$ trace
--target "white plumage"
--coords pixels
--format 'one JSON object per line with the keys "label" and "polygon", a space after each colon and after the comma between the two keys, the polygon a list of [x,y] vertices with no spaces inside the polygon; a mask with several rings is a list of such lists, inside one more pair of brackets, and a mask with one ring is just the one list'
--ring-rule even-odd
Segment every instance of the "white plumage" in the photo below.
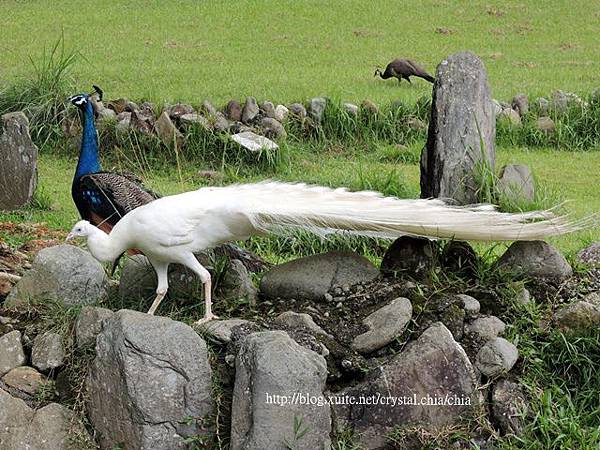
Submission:
{"label": "white plumage", "polygon": [[404,200],[384,196],[375,192],[352,192],[342,189],[274,182],[204,188],[194,191],[161,198],[138,208],[125,215],[114,227],[109,235],[84,221],[77,222],[67,239],[79,236],[87,237],[87,245],[93,256],[101,262],[112,262],[125,251],[132,248],[142,250],[156,271],[158,278],[157,296],[148,313],[154,313],[168,289],[167,271],[169,263],[181,263],[197,273],[204,285],[205,301],[205,321],[215,317],[211,310],[211,290],[210,273],[193,257],[195,253],[225,242],[244,239],[254,234],[275,233],[292,228],[305,229],[319,234],[343,231],[359,235],[389,237],[407,235],[464,240],[535,240],[575,231],[580,225],[571,223],[564,217],[556,217],[550,210],[515,214],[497,212],[492,205],[474,205],[466,207],[450,206],[439,200]]}

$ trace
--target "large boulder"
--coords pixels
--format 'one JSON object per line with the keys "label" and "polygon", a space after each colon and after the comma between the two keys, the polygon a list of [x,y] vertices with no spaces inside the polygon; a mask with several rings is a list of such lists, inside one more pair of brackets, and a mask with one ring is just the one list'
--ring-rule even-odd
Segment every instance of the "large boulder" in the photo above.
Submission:
{"label": "large boulder", "polygon": [[571,276],[573,272],[571,267],[562,254],[548,243],[541,241],[517,241],[512,244],[500,258],[496,261],[496,267],[520,275],[536,278],[545,279],[551,281],[560,282]]}
{"label": "large boulder", "polygon": [[91,445],[91,440],[85,431],[74,418],[73,412],[61,405],[52,403],[38,410],[33,410],[22,400],[14,397],[0,389],[0,436],[0,450],[15,450],[19,449],[36,450],[77,450],[81,448],[81,444]]}
{"label": "large boulder", "polygon": [[[468,416],[482,402],[477,387],[477,378],[473,367],[462,347],[454,340],[449,330],[442,323],[435,323],[401,353],[395,356],[392,360],[369,373],[365,381],[337,393],[335,397],[342,399],[372,398],[372,404],[366,406],[356,401],[356,405],[341,401],[332,406],[338,430],[350,427],[359,438],[365,449],[380,449],[386,444],[386,435],[397,426],[423,426],[432,432],[460,423],[463,417]],[[442,399],[452,398],[452,404],[441,405]]]}
{"label": "large boulder", "polygon": [[209,435],[210,431],[208,420],[213,411],[211,371],[206,344],[188,325],[163,317],[152,316],[134,311],[120,310],[105,322],[96,344],[96,357],[92,364],[87,378],[88,406],[90,420],[97,433],[99,443],[102,449],[112,449],[118,446],[124,449],[182,450],[187,448],[186,439],[195,436]]}
{"label": "large boulder", "polygon": [[490,89],[485,68],[482,61],[470,52],[462,52],[450,56],[440,63],[437,69],[433,91],[433,97],[427,142],[421,156],[421,198],[435,197],[450,198],[461,204],[477,203],[478,182],[476,172],[483,163],[493,170],[495,159],[495,131],[496,124]]}
{"label": "large boulder", "polygon": [[231,450],[278,450],[284,448],[292,448],[300,450],[324,450],[330,448],[331,417],[329,405],[324,402],[323,392],[327,375],[327,366],[323,357],[312,351],[300,346],[283,331],[252,333],[243,341],[236,359],[236,376],[233,395],[231,426]]}
{"label": "large boulder", "polygon": [[34,259],[31,270],[27,272],[15,286],[5,301],[5,305],[9,307],[19,306],[24,304],[49,301],[55,301],[65,305],[72,305],[96,303],[106,298],[109,288],[108,279],[102,265],[87,252],[77,247],[69,245],[59,245],[41,250]]}
{"label": "large boulder", "polygon": [[320,301],[329,290],[335,286],[352,285],[357,283],[370,281],[377,277],[379,273],[376,267],[365,258],[355,253],[349,252],[339,252],[335,251],[311,256],[291,261],[274,267],[263,276],[260,286],[261,293],[269,298],[280,298],[307,299]]}
{"label": "large boulder", "polygon": [[29,131],[29,121],[23,112],[16,112],[2,115],[1,119],[2,125],[2,132],[0,136],[0,176],[0,210],[10,210],[18,208],[29,203],[35,191],[37,184],[37,166],[38,148],[32,141]]}

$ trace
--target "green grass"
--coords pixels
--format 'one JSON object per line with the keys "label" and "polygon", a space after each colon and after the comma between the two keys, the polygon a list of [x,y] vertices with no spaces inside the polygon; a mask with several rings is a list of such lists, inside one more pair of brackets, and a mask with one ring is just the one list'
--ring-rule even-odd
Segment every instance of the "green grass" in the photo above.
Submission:
{"label": "green grass", "polygon": [[[66,46],[80,52],[87,58],[75,67],[80,90],[89,89],[92,82],[101,85],[110,97],[150,98],[162,101],[180,99],[199,102],[206,97],[219,104],[247,95],[282,102],[326,95],[356,102],[368,97],[380,104],[395,99],[415,99],[431,91],[431,85],[423,80],[399,86],[396,80],[384,81],[373,77],[375,66],[383,66],[394,57],[412,57],[432,73],[443,58],[455,52],[468,49],[481,56],[486,64],[495,97],[508,99],[518,92],[546,94],[556,89],[586,93],[597,87],[597,74],[600,70],[597,41],[599,5],[584,0],[512,3],[494,0],[459,1],[431,0],[420,2],[341,0],[328,2],[310,1],[247,1],[229,2],[182,0],[175,4],[154,0],[145,2],[141,11],[139,3],[128,1],[91,0],[31,1],[3,0],[0,21],[3,37],[0,43],[0,84],[31,72],[27,56],[37,57],[64,32]],[[436,33],[437,28],[449,29],[449,34]]]}

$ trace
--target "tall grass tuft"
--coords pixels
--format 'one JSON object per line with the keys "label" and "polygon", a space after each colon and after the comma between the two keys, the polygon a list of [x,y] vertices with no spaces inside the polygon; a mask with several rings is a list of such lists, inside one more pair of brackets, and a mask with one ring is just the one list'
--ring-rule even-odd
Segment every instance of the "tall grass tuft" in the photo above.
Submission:
{"label": "tall grass tuft", "polygon": [[67,97],[73,94],[75,84],[72,75],[72,69],[80,54],[76,51],[65,48],[64,34],[49,49],[45,49],[39,59],[29,57],[32,68],[31,75],[16,82],[0,90],[0,114],[17,111],[23,111],[28,117],[33,138],[39,144],[43,145],[51,139],[63,136],[60,124],[64,116]]}

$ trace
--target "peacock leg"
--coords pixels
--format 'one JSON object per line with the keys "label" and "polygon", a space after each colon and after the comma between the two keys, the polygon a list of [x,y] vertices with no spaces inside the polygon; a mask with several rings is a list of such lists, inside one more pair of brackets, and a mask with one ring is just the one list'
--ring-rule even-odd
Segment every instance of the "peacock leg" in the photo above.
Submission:
{"label": "peacock leg", "polygon": [[193,254],[190,254],[185,260],[184,264],[197,274],[199,276],[204,288],[205,310],[205,314],[203,318],[197,321],[196,324],[200,324],[218,318],[217,316],[212,313],[212,289],[211,276],[207,269],[206,269],[201,265]]}
{"label": "peacock leg", "polygon": [[157,274],[158,282],[156,293],[157,295],[153,303],[148,311],[148,314],[153,315],[160,304],[164,298],[167,292],[168,288],[168,264],[158,263],[152,263],[152,264]]}

